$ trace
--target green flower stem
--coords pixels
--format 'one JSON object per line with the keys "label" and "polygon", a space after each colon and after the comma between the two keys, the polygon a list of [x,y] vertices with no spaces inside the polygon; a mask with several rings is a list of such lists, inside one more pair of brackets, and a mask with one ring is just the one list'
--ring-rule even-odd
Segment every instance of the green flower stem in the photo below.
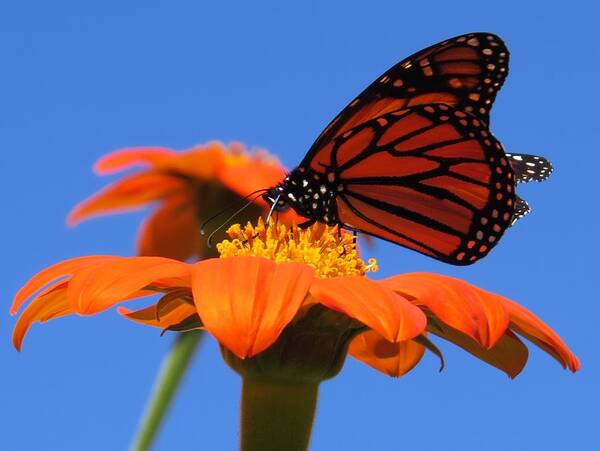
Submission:
{"label": "green flower stem", "polygon": [[151,395],[134,441],[130,449],[132,451],[146,451],[150,449],[179,386],[204,334],[202,331],[192,331],[178,334],[176,341],[164,360],[152,391]]}
{"label": "green flower stem", "polygon": [[309,381],[272,381],[254,378],[243,378],[241,416],[241,451],[250,451],[279,450],[292,451],[304,451],[308,448],[317,402],[319,382]]}

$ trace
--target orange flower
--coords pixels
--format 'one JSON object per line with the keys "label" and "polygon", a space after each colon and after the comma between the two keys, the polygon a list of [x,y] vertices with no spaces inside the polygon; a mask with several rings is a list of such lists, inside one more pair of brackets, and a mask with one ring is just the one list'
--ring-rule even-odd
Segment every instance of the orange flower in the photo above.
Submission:
{"label": "orange flower", "polygon": [[[430,273],[402,274],[378,281],[367,278],[364,273],[378,269],[375,261],[364,262],[358,256],[353,238],[332,228],[317,225],[305,230],[278,224],[266,228],[260,220],[257,227],[233,225],[228,232],[230,238],[217,245],[222,257],[191,264],[160,257],[120,257],[100,256],[75,258],[50,267],[33,277],[17,294],[11,310],[13,315],[27,300],[31,300],[17,321],[13,337],[15,348],[20,349],[24,335],[32,323],[74,313],[85,315],[94,314],[124,301],[158,293],[163,296],[157,302],[141,310],[131,311],[121,307],[119,312],[133,321],[169,330],[207,329],[236,359],[260,358],[284,339],[286,352],[276,352],[279,359],[289,358],[297,348],[296,359],[323,358],[323,331],[335,331],[336,348],[389,375],[400,376],[417,365],[427,348],[439,355],[438,350],[426,336],[428,332],[455,344],[514,378],[526,364],[528,350],[517,334],[536,344],[573,372],[579,369],[579,360],[549,327],[529,311],[504,297],[490,293],[461,280]],[[334,356],[328,356],[327,368],[332,368]],[[308,340],[313,327],[322,328]],[[292,328],[300,332],[290,337]]]}
{"label": "orange flower", "polygon": [[[123,211],[137,210],[151,203],[160,203],[158,207],[141,225],[138,241],[138,254],[146,256],[161,256],[183,260],[204,254],[206,240],[199,235],[201,222],[229,205],[239,202],[235,209],[242,205],[242,197],[260,189],[267,188],[279,182],[284,175],[284,170],[275,158],[262,151],[250,155],[241,144],[233,143],[227,149],[221,142],[213,142],[181,152],[159,147],[122,149],[102,157],[93,168],[98,175],[110,174],[141,165],[142,170],[126,176],[83,201],[74,208],[66,220],[70,226],[92,217]],[[291,211],[280,215],[279,221],[290,222],[297,217]],[[254,202],[264,210],[268,207],[259,195]],[[254,218],[261,212],[254,207],[248,210]]]}

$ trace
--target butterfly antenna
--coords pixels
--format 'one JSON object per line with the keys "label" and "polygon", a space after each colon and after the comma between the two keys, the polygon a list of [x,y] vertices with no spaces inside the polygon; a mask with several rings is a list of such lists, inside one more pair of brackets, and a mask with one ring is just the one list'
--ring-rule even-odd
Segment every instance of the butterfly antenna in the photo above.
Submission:
{"label": "butterfly antenna", "polygon": [[[256,194],[261,193],[268,191],[268,189],[259,189],[247,195],[242,198],[230,203],[224,208],[204,221],[200,226],[200,231],[201,235],[205,235],[205,229],[207,225],[215,219],[231,209],[232,208],[242,202],[249,199],[252,196]],[[252,202],[256,199],[254,199],[250,202]],[[245,208],[246,204],[244,207]]]}
{"label": "butterfly antenna", "polygon": [[[256,196],[248,201],[247,203],[237,210],[222,223],[221,225],[211,232],[207,239],[207,246],[212,249],[212,240],[213,236],[234,218],[248,207],[253,204],[255,200],[259,197],[261,193],[255,192],[251,194],[256,194]],[[264,190],[259,190],[262,191]]]}
{"label": "butterfly antenna", "polygon": [[281,194],[278,194],[273,201],[273,202],[267,216],[265,223],[266,226],[268,226],[273,213],[274,212],[277,205],[281,196]]}

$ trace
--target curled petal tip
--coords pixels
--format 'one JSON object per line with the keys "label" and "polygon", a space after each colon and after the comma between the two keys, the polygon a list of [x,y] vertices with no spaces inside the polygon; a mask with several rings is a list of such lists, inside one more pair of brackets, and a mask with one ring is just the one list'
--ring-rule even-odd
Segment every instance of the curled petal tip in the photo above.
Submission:
{"label": "curled petal tip", "polygon": [[438,357],[440,364],[439,372],[441,373],[445,367],[445,360],[443,354],[439,348],[430,340],[424,335],[420,335],[412,339],[417,343],[423,346],[428,350]]}

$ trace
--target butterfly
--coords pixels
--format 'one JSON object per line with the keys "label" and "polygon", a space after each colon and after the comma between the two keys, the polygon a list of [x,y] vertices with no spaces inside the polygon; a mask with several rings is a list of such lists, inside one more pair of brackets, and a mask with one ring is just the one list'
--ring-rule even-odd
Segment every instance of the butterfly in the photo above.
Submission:
{"label": "butterfly", "polygon": [[543,157],[505,152],[502,145],[489,130],[489,114],[494,100],[508,73],[509,52],[500,37],[489,33],[471,33],[446,40],[418,52],[389,69],[346,106],[321,133],[300,164],[277,185],[267,190],[263,197],[276,211],[292,208],[307,219],[303,226],[318,222],[338,226],[384,239],[445,262],[458,265],[470,264],[487,255],[510,225],[530,211],[528,204],[514,193],[517,183],[544,180],[552,171],[552,165]]}

